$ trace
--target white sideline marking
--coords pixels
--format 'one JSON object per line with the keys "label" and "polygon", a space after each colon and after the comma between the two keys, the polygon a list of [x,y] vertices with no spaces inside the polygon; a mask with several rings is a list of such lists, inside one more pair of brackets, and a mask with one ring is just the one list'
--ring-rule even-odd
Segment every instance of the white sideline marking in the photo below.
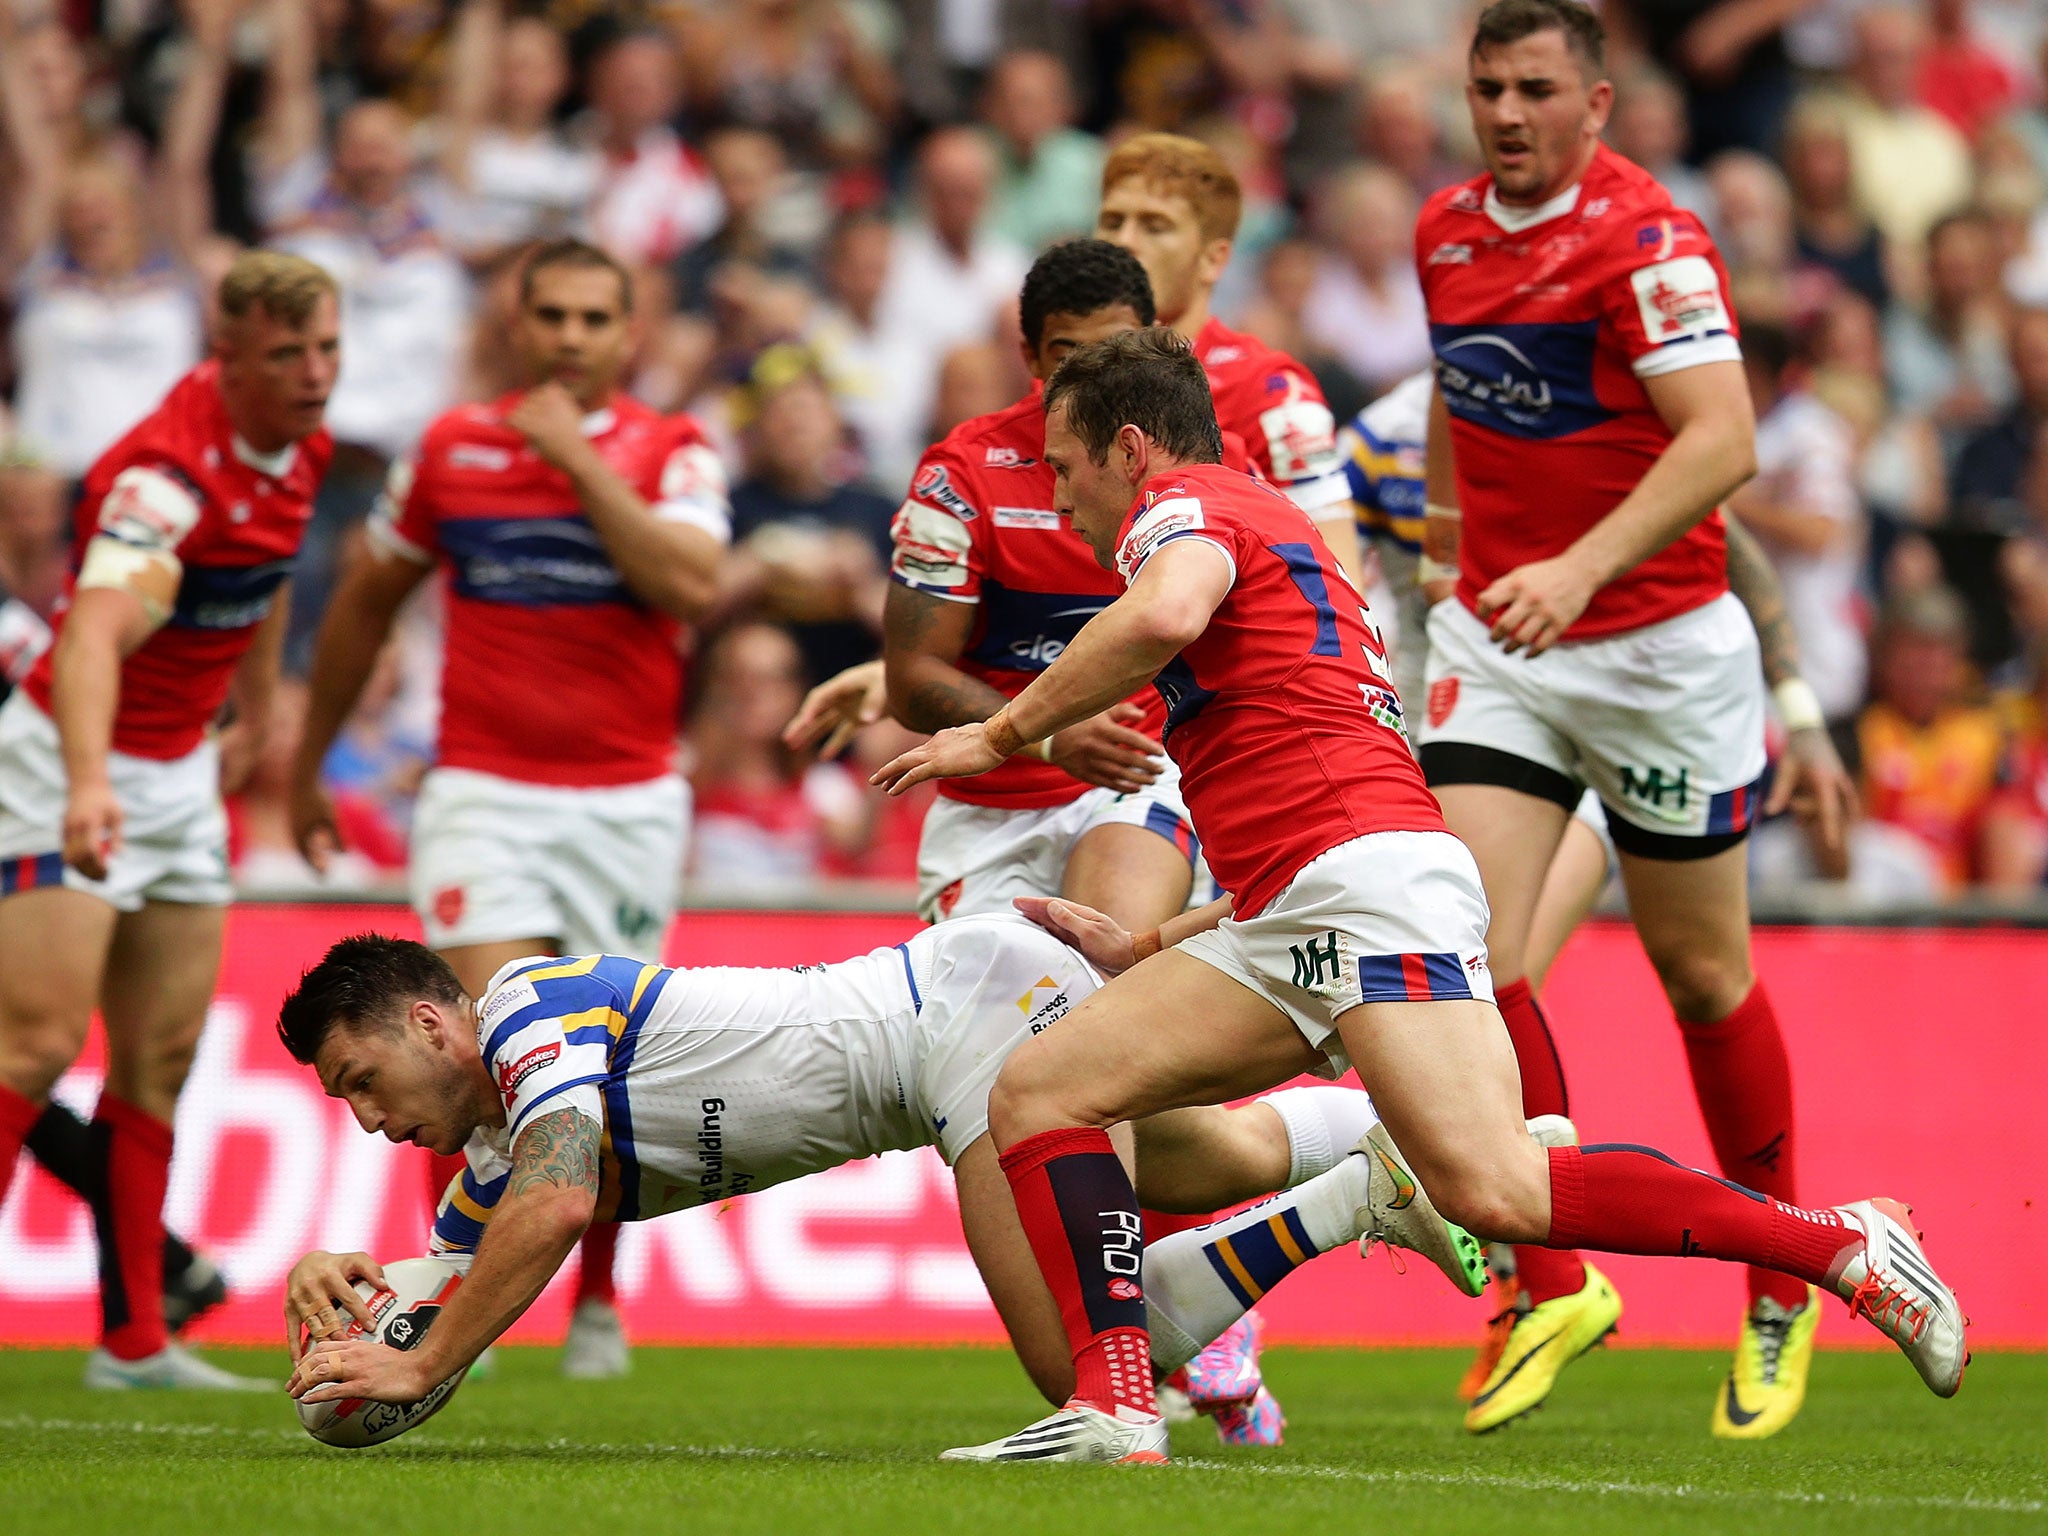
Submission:
{"label": "white sideline marking", "polygon": [[[1176,1468],[1245,1476],[1542,1493],[1587,1494],[1674,1500],[1723,1501],[1758,1500],[1791,1505],[1945,1510],[2036,1515],[2048,1510],[2048,1501],[2019,1499],[1724,1489],[1690,1485],[1458,1472],[1388,1471],[1303,1464],[1261,1464],[1247,1461],[1180,1457],[1170,1464]],[[435,1435],[427,1444],[440,1449],[488,1449],[496,1452],[566,1450],[615,1455],[667,1455],[709,1459],[818,1461],[857,1460],[820,1450],[779,1449],[732,1445],[588,1442],[559,1437],[532,1444],[473,1436],[450,1439]],[[301,1431],[203,1424],[86,1420],[0,1416],[0,1429],[63,1432],[91,1431],[188,1438],[301,1440]]]}

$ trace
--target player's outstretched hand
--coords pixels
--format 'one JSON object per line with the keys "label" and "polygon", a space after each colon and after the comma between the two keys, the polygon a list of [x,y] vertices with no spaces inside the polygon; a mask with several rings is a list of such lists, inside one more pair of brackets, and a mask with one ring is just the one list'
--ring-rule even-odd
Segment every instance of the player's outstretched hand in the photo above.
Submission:
{"label": "player's outstretched hand", "polygon": [[1159,742],[1132,728],[1130,723],[1144,719],[1144,711],[1126,701],[1054,734],[1049,741],[1049,759],[1078,781],[1124,793],[1138,792],[1158,778],[1164,748]]}
{"label": "player's outstretched hand", "polygon": [[317,779],[309,783],[294,781],[290,794],[289,814],[293,841],[302,856],[320,876],[327,874],[331,860],[346,847],[339,830],[333,798]]}
{"label": "player's outstretched hand", "polygon": [[349,1399],[410,1404],[427,1395],[437,1383],[430,1378],[430,1370],[415,1352],[401,1351],[371,1338],[317,1343],[296,1364],[287,1389],[295,1399],[313,1403]]}
{"label": "player's outstretched hand", "polygon": [[781,735],[784,745],[797,752],[815,748],[820,759],[834,759],[848,746],[858,731],[882,718],[887,695],[884,663],[879,659],[852,666],[811,689]]}
{"label": "player's outstretched hand", "polygon": [[996,767],[1005,759],[987,743],[985,725],[979,722],[943,730],[925,742],[891,760],[872,775],[869,782],[896,796],[920,783],[933,779],[979,775]]}
{"label": "player's outstretched hand", "polygon": [[1135,964],[1132,935],[1112,918],[1092,908],[1063,898],[1029,896],[1013,898],[1014,905],[1022,914],[1080,952],[1102,974],[1113,977]]}
{"label": "player's outstretched hand", "polygon": [[1569,554],[1520,566],[1490,584],[1478,597],[1478,617],[1490,626],[1491,637],[1508,653],[1524,648],[1531,657],[1554,645],[1585,610],[1596,590]]}
{"label": "player's outstretched hand", "polygon": [[1824,726],[1790,732],[1763,815],[1776,816],[1789,806],[1797,818],[1812,831],[1816,841],[1815,852],[1823,869],[1846,868],[1846,834],[1858,811],[1857,789]]}
{"label": "player's outstretched hand", "polygon": [[108,863],[121,848],[124,814],[111,786],[103,782],[97,784],[81,783],[70,787],[62,829],[64,862],[90,880],[103,880],[107,877]]}
{"label": "player's outstretched hand", "polygon": [[375,1315],[355,1288],[356,1280],[366,1280],[381,1289],[387,1284],[380,1264],[366,1251],[342,1255],[316,1250],[301,1258],[287,1276],[284,1307],[288,1342],[294,1363],[300,1362],[308,1349],[319,1342],[344,1338],[351,1319],[373,1328]]}

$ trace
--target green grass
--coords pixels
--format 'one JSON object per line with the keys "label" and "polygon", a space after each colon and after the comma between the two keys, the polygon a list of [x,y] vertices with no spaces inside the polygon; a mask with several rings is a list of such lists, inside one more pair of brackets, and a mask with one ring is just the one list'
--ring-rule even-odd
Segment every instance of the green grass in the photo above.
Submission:
{"label": "green grass", "polygon": [[[2048,1531],[2048,1355],[1980,1355],[1958,1400],[1938,1403],[1893,1353],[1823,1355],[1805,1414],[1776,1440],[1741,1446],[1712,1441],[1705,1426],[1724,1357],[1682,1352],[1604,1350],[1573,1366],[1548,1409],[1483,1441],[1463,1435],[1449,1390],[1463,1358],[1447,1352],[1270,1351],[1267,1376],[1290,1413],[1288,1444],[1278,1452],[1223,1451],[1205,1422],[1175,1429],[1176,1466],[1166,1469],[947,1466],[931,1459],[941,1447],[1004,1434],[1037,1414],[1017,1367],[996,1350],[865,1351],[641,1350],[625,1383],[564,1383],[552,1351],[513,1350],[424,1429],[373,1452],[332,1452],[302,1435],[284,1398],[87,1394],[73,1352],[0,1352],[0,1531],[30,1533],[331,1532],[498,1536],[572,1532],[956,1532],[978,1536],[1318,1531],[1464,1536],[1684,1532]],[[214,1358],[282,1375],[281,1357],[221,1352]]]}

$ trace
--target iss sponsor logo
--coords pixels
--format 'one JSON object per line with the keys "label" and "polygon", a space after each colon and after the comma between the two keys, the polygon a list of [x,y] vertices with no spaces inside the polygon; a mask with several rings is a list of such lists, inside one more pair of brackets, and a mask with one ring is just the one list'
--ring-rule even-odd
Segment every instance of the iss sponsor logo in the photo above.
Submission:
{"label": "iss sponsor logo", "polygon": [[1717,272],[1705,257],[1692,255],[1655,263],[1633,272],[1630,277],[1645,332],[1652,343],[1727,331],[1730,327]]}
{"label": "iss sponsor logo", "polygon": [[1013,469],[1029,467],[1037,463],[1035,458],[1021,453],[1016,448],[1008,446],[990,446],[985,450],[984,467]]}
{"label": "iss sponsor logo", "polygon": [[474,444],[457,444],[449,449],[448,463],[451,468],[477,470],[489,473],[500,473],[510,468],[514,459],[512,452],[506,449]]}
{"label": "iss sponsor logo", "polygon": [[997,506],[992,511],[992,521],[996,527],[1058,532],[1063,525],[1059,514],[1051,509],[1009,507]]}
{"label": "iss sponsor logo", "polygon": [[1590,199],[1581,212],[1581,220],[1590,221],[1604,217],[1612,208],[1612,199],[1604,197]]}
{"label": "iss sponsor logo", "polygon": [[949,474],[945,466],[937,464],[929,464],[922,467],[917,474],[912,487],[912,496],[949,513],[962,521],[972,521],[978,514],[974,507],[957,491],[951,486]]}
{"label": "iss sponsor logo", "polygon": [[1459,697],[1460,685],[1458,676],[1447,676],[1430,685],[1427,698],[1427,712],[1429,724],[1433,728],[1442,726],[1455,709]]}
{"label": "iss sponsor logo", "polygon": [[1482,194],[1473,186],[1461,186],[1447,201],[1446,207],[1452,211],[1467,212],[1478,212],[1483,205]]}
{"label": "iss sponsor logo", "polygon": [[563,1044],[559,1041],[547,1041],[511,1062],[499,1065],[498,1084],[501,1095],[508,1099],[517,1093],[524,1081],[554,1063],[560,1056]]}
{"label": "iss sponsor logo", "polygon": [[1473,259],[1472,246],[1466,243],[1446,242],[1437,246],[1428,257],[1426,265],[1433,267],[1447,265],[1470,265]]}

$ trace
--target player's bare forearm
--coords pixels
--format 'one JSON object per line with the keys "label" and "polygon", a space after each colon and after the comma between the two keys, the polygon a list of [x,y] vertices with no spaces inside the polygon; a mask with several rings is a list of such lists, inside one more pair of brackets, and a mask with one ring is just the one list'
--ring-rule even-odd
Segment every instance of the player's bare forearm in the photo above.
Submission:
{"label": "player's bare forearm", "polygon": [[465,1279],[420,1347],[423,1368],[430,1386],[470,1364],[518,1319],[547,1285],[588,1227],[598,1199],[600,1123],[578,1110],[567,1108],[537,1116],[519,1133],[506,1189],[495,1207]]}
{"label": "player's bare forearm", "polygon": [[320,765],[358,701],[405,600],[430,571],[428,567],[368,543],[358,547],[322,617],[309,670],[309,695],[293,776],[308,783],[317,780]]}
{"label": "player's bare forearm", "polygon": [[978,603],[949,600],[892,581],[884,604],[884,658],[890,713],[908,729],[932,733],[949,727],[985,721],[1008,701],[999,690],[962,672],[955,664],[964,649],[978,611]]}
{"label": "player's bare forearm", "polygon": [[1087,622],[1054,662],[1008,705],[1008,719],[1026,743],[1037,741],[1127,698],[1154,679],[1164,666],[1201,635],[1235,579],[1227,560],[1216,547],[1202,540],[1183,540],[1164,546],[1151,555],[1128,590]]}
{"label": "player's bare forearm", "polygon": [[1574,543],[1567,554],[1597,591],[1680,537],[1756,473],[1753,414],[1740,363],[1716,361],[1644,381],[1651,400],[1675,436],[1636,487],[1614,510]]}
{"label": "player's bare forearm", "polygon": [[51,704],[68,784],[102,783],[107,776],[113,722],[119,705],[121,661],[150,633],[147,627],[129,644],[141,608],[131,595],[116,590],[95,588],[77,592],[52,656]]}
{"label": "player's bare forearm", "polygon": [[277,590],[270,609],[258,627],[250,645],[232,677],[230,693],[236,723],[259,742],[267,732],[282,670],[282,654],[289,621],[291,587],[287,582]]}
{"label": "player's bare forearm", "polygon": [[607,553],[627,587],[643,602],[684,623],[695,622],[709,612],[719,598],[719,569],[725,553],[716,539],[698,527],[658,519],[640,494],[588,445],[561,464]]}
{"label": "player's bare forearm", "polygon": [[1774,688],[1784,681],[1801,676],[1801,658],[1778,574],[1758,542],[1735,518],[1727,520],[1727,574],[1730,588],[1747,610],[1759,640],[1765,684]]}

